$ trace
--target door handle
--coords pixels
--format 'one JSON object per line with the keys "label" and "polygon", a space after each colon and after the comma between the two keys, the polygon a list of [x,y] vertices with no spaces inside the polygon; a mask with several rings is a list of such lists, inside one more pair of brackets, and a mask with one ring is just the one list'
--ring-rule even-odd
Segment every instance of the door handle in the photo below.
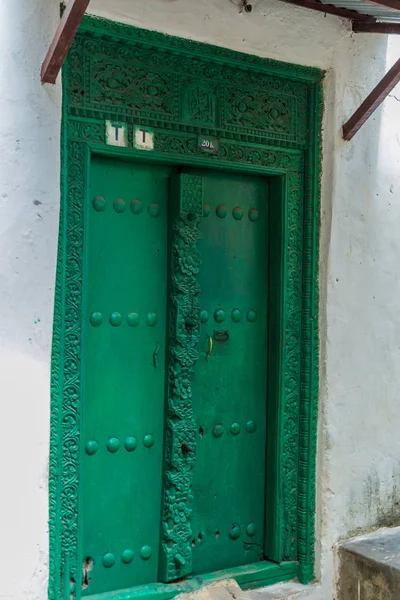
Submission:
{"label": "door handle", "polygon": [[210,336],[208,336],[209,340],[209,347],[206,353],[207,355],[207,357],[209,357],[212,351],[213,345],[212,337]]}

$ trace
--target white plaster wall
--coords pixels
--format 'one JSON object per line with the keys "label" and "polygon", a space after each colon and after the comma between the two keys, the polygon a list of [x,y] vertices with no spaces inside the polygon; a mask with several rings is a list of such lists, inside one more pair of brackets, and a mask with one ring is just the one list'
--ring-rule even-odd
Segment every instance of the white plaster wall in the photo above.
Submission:
{"label": "white plaster wall", "polygon": [[399,303],[400,281],[400,148],[400,85],[349,144],[341,140],[339,127],[360,104],[366,94],[400,56],[400,39],[393,36],[388,40],[377,36],[363,35],[344,39],[335,51],[330,79],[334,80],[334,101],[330,117],[333,125],[324,132],[325,141],[322,234],[322,272],[326,285],[321,308],[327,327],[322,349],[323,372],[319,440],[319,537],[322,549],[322,581],[327,595],[336,566],[330,547],[341,538],[382,525],[400,524],[400,421],[397,389],[400,378],[400,322]]}
{"label": "white plaster wall", "polygon": [[277,0],[252,0],[253,11],[249,13],[239,13],[238,5],[241,0],[148,0],[144,2],[128,0],[92,0],[89,6],[89,12],[107,18],[141,27],[234,49],[239,51],[280,60],[325,68],[331,63],[333,50],[346,33],[348,25],[338,18],[288,6]]}
{"label": "white plaster wall", "polygon": [[49,374],[59,202],[60,88],[41,87],[39,76],[41,60],[57,24],[58,0],[2,0],[0,4],[0,368],[1,402],[0,471],[0,598],[6,600],[41,600],[46,598],[48,538],[47,533],[48,509],[47,477],[49,437]]}
{"label": "white plaster wall", "polygon": [[[321,389],[318,451],[317,558],[321,587],[313,592],[315,600],[333,600],[335,570],[333,544],[346,535],[400,518],[400,445],[397,388],[400,373],[400,153],[400,90],[396,90],[350,143],[341,140],[340,127],[400,53],[400,42],[387,36],[352,35],[346,21],[289,6],[276,0],[254,0],[252,14],[240,14],[235,0],[91,0],[90,10],[95,14],[139,26],[215,44],[258,55],[327,69],[325,88],[324,147],[322,189],[321,267]],[[40,86],[39,66],[57,22],[57,0],[16,0],[0,3],[0,189],[0,369],[3,397],[3,434],[0,442],[3,492],[0,503],[0,599],[46,599],[47,568],[47,471],[49,424],[49,369],[59,191],[60,86]]]}

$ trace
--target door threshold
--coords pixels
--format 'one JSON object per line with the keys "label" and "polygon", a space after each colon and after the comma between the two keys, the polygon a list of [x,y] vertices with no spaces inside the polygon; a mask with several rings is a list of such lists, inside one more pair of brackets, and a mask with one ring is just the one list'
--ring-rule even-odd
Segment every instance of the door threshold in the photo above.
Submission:
{"label": "door threshold", "polygon": [[147,584],[127,589],[99,594],[83,596],[87,600],[169,600],[180,594],[196,590],[205,585],[225,579],[234,579],[242,589],[256,588],[270,585],[281,582],[288,581],[297,577],[298,563],[294,561],[277,564],[268,561],[264,561],[227,569],[203,575],[189,577],[179,582],[169,584],[161,583]]}

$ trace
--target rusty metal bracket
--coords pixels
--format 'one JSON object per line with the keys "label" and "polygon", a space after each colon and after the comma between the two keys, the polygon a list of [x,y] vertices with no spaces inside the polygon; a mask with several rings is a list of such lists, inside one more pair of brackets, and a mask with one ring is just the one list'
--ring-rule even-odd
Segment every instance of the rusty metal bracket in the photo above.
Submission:
{"label": "rusty metal bracket", "polygon": [[357,110],[345,124],[343,127],[343,138],[348,141],[351,140],[361,127],[373,113],[376,109],[390,93],[400,80],[400,57],[393,66],[373,90],[367,97]]}
{"label": "rusty metal bracket", "polygon": [[69,0],[69,1],[63,13],[51,44],[41,67],[41,79],[42,83],[50,83],[54,84],[81,22],[90,0]]}

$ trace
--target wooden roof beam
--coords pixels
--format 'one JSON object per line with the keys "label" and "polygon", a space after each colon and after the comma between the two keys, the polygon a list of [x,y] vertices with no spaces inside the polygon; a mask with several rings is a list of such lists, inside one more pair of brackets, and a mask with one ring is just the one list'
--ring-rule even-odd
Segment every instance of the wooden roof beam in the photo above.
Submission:
{"label": "wooden roof beam", "polygon": [[334,6],[330,4],[324,4],[318,0],[281,0],[290,4],[324,13],[327,14],[331,14],[336,16],[353,20],[357,20],[359,22],[367,22],[371,23],[375,22],[375,19],[369,15],[365,15],[352,10],[347,9]]}
{"label": "wooden roof beam", "polygon": [[390,93],[400,80],[400,57],[393,66],[373,90],[359,108],[346,123],[343,127],[343,138],[348,141],[351,140],[361,127],[373,113],[376,109]]}
{"label": "wooden roof beam", "polygon": [[353,21],[353,31],[359,33],[369,33],[392,34],[400,34],[400,23],[384,23],[380,22],[372,23],[366,23],[357,21]]}
{"label": "wooden roof beam", "polygon": [[69,1],[63,13],[51,44],[41,67],[41,79],[42,83],[50,83],[54,84],[81,22],[90,0],[69,0]]}

